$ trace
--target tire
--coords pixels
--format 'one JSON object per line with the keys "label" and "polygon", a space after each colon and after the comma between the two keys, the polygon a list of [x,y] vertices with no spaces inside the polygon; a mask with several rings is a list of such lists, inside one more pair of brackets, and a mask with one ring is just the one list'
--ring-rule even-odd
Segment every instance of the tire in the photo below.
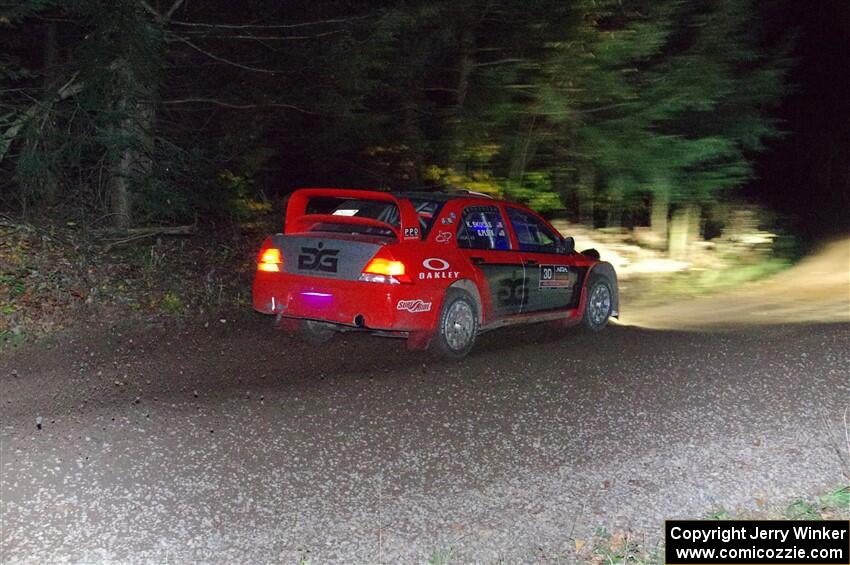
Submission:
{"label": "tire", "polygon": [[607,279],[601,276],[595,276],[591,275],[586,288],[586,300],[582,322],[584,329],[594,332],[600,331],[607,326],[613,307],[613,293],[610,284]]}
{"label": "tire", "polygon": [[313,345],[322,345],[327,343],[332,340],[336,333],[332,325],[320,322],[309,320],[304,320],[300,322],[299,335],[304,341]]}
{"label": "tire", "polygon": [[453,359],[460,359],[466,356],[472,348],[477,337],[479,326],[479,308],[477,303],[467,292],[460,289],[451,288],[446,291],[438,321],[437,331],[431,343],[432,352],[442,357]]}

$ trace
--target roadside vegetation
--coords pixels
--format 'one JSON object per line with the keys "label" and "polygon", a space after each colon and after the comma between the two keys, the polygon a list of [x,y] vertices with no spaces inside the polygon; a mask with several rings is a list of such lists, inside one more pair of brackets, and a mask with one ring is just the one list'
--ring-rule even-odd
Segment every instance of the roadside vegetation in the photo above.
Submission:
{"label": "roadside vegetation", "polygon": [[263,235],[248,231],[208,229],[201,233],[177,236],[152,234],[128,241],[127,234],[95,234],[72,226],[42,228],[3,220],[0,227],[0,348],[22,344],[65,328],[94,321],[103,322],[160,319],[178,320],[220,311],[250,308],[250,277],[253,273],[254,255]]}
{"label": "roadside vegetation", "polygon": [[[268,214],[264,208],[241,222],[229,221],[217,226],[152,229],[139,231],[87,230],[72,222],[63,225],[24,223],[0,217],[0,348],[18,345],[68,327],[95,319],[102,321],[166,319],[187,320],[215,312],[250,312],[250,286],[253,275],[255,255],[264,236],[279,229],[283,210]],[[593,230],[573,223],[555,222],[565,234],[576,234],[580,249],[595,247],[618,269],[624,304],[631,308],[725,290],[773,274],[789,265],[794,256],[787,250],[778,249],[774,233],[761,230],[754,216],[751,223],[725,230],[712,241],[695,240],[680,259],[670,259],[666,251],[640,240],[640,230]]]}
{"label": "roadside vegetation", "polygon": [[[571,555],[560,556],[549,554],[542,555],[528,561],[553,564],[582,563],[588,565],[664,565],[663,544],[657,540],[657,535],[624,531],[611,532],[604,528],[598,528],[590,539],[573,539],[574,551]],[[721,508],[714,509],[702,518],[710,520],[767,520],[776,519],[799,520],[850,520],[850,485],[840,487],[812,499],[798,499],[784,505],[770,506],[761,498],[754,499],[758,510],[736,512]],[[428,565],[454,565],[451,548],[435,551],[429,558]]]}
{"label": "roadside vegetation", "polygon": [[673,302],[697,296],[736,289],[742,285],[771,276],[789,267],[805,255],[805,244],[799,239],[782,230],[776,219],[757,207],[740,204],[725,207],[722,213],[702,220],[696,231],[702,235],[693,238],[675,254],[664,248],[648,229],[638,227],[630,230],[605,228],[592,230],[582,226],[556,220],[555,224],[563,233],[575,236],[578,249],[596,248],[604,260],[611,262],[617,271],[624,303],[631,309]]}
{"label": "roadside vegetation", "polygon": [[[703,517],[710,520],[769,520],[774,519],[803,520],[843,520],[850,519],[850,485],[834,489],[821,496],[806,500],[798,499],[784,505],[770,507],[763,499],[755,498],[757,510],[738,512],[719,507]],[[627,532],[610,533],[604,529],[598,529],[591,540],[575,540],[576,560],[591,565],[660,565],[664,564],[663,545],[658,543],[648,543],[648,536]]]}

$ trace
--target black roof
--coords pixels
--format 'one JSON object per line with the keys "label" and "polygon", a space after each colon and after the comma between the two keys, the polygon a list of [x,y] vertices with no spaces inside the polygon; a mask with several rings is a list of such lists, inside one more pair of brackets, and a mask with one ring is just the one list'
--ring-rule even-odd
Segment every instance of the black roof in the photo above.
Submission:
{"label": "black roof", "polygon": [[479,193],[464,191],[451,192],[435,191],[403,191],[401,192],[390,192],[395,196],[407,199],[418,199],[445,202],[452,200],[468,198],[477,198],[494,199],[491,196]]}

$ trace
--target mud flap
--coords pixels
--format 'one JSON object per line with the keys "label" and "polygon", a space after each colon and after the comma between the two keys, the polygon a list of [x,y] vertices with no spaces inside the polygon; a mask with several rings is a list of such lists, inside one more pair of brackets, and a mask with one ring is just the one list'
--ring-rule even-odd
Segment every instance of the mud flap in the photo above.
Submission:
{"label": "mud flap", "polygon": [[429,332],[411,332],[408,336],[406,342],[406,348],[410,351],[422,351],[428,349],[433,338],[433,334]]}
{"label": "mud flap", "polygon": [[298,331],[299,327],[299,320],[291,318],[286,318],[280,315],[279,314],[276,318],[274,325],[276,329],[281,330],[288,333],[294,333]]}

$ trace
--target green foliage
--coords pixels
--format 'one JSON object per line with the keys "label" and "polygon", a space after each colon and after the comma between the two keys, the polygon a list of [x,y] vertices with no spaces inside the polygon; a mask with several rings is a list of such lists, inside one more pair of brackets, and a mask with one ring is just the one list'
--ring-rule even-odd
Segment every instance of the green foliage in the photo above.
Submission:
{"label": "green foliage", "polygon": [[237,175],[228,170],[219,173],[219,180],[229,200],[227,209],[231,210],[238,220],[243,221],[252,220],[263,214],[269,213],[272,208],[268,202],[261,200],[254,181],[246,176]]}
{"label": "green foliage", "polygon": [[728,520],[733,518],[730,512],[724,508],[720,507],[706,515],[706,520]]}
{"label": "green foliage", "polygon": [[452,553],[450,549],[443,549],[432,552],[428,559],[428,565],[450,565],[451,561],[451,555]]}
{"label": "green foliage", "polygon": [[788,519],[797,520],[817,520],[821,519],[814,505],[802,500],[797,500],[789,505],[786,509],[785,514]]}
{"label": "green foliage", "polygon": [[822,496],[817,499],[819,506],[826,508],[842,508],[846,510],[850,510],[850,486],[846,486],[834,490]]}
{"label": "green foliage", "polygon": [[604,563],[612,565],[654,565],[664,563],[660,548],[646,548],[640,542],[627,533],[619,533],[611,534],[604,528],[598,528],[595,533],[590,548],[590,554],[585,556],[583,550],[585,543],[581,540],[577,540],[577,554],[592,563]]}
{"label": "green foliage", "polygon": [[0,5],[0,26],[15,26],[20,24],[27,18],[38,14],[56,5],[58,0],[19,0],[17,1]]}
{"label": "green foliage", "polygon": [[[210,8],[185,2],[172,23],[135,0],[26,0],[0,11],[0,24],[12,32],[0,40],[0,86],[15,89],[0,111],[0,131],[22,122],[0,163],[10,187],[5,205],[52,208],[54,214],[82,220],[109,217],[117,185],[129,183],[136,223],[184,222],[197,216],[243,220],[268,210],[262,194],[282,192],[306,180],[326,184],[403,188],[448,181],[469,189],[505,195],[547,212],[575,204],[588,220],[595,205],[622,215],[656,193],[674,204],[708,204],[751,177],[751,157],[778,128],[764,113],[784,92],[783,44],[771,47],[758,32],[759,13],[749,0],[619,0],[454,2],[344,3],[322,0],[283,12],[270,0],[253,1],[252,8],[273,18],[258,28],[246,23],[245,8],[235,4]],[[50,67],[37,56],[47,52],[47,16],[63,21],[55,50],[64,60]],[[78,85],[73,95],[56,98],[61,85]]]}
{"label": "green foliage", "polygon": [[836,489],[824,495],[818,497],[813,501],[808,501],[799,499],[789,504],[785,510],[785,516],[789,519],[796,519],[817,520],[826,519],[828,514],[832,517],[836,518],[842,515],[850,515],[850,486],[844,486]]}
{"label": "green foliage", "polygon": [[525,204],[534,209],[544,213],[562,208],[561,199],[557,193],[552,190],[550,175],[544,172],[529,172],[519,181],[507,179],[502,182],[504,192],[509,198]]}
{"label": "green foliage", "polygon": [[161,305],[167,311],[173,313],[180,313],[185,309],[185,305],[179,296],[173,292],[166,292],[162,297]]}
{"label": "green foliage", "polygon": [[0,287],[5,287],[5,293],[12,299],[17,298],[24,294],[26,289],[25,280],[25,273],[2,273],[0,276]]}
{"label": "green foliage", "polygon": [[24,332],[7,330],[0,330],[0,345],[11,347],[17,347],[26,343],[30,336]]}

